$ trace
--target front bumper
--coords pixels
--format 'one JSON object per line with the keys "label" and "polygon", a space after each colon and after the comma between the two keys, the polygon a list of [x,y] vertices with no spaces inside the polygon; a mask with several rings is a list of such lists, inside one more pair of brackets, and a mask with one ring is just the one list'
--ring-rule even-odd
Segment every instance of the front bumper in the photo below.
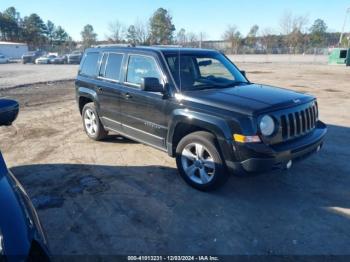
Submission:
{"label": "front bumper", "polygon": [[327,126],[319,120],[314,130],[305,136],[283,143],[276,145],[266,145],[262,143],[256,144],[242,144],[237,146],[236,150],[242,159],[238,162],[232,161],[227,161],[227,166],[235,173],[255,173],[267,171],[280,168],[285,168],[290,159],[291,161],[303,159],[316,152],[323,146],[324,139],[327,132]]}

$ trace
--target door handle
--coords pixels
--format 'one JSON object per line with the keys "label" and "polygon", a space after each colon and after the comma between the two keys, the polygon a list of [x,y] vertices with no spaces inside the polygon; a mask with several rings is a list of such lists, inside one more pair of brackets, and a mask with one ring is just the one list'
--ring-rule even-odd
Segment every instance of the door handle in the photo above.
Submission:
{"label": "door handle", "polygon": [[128,99],[132,98],[132,95],[129,93],[125,93],[125,95],[124,95],[126,99]]}

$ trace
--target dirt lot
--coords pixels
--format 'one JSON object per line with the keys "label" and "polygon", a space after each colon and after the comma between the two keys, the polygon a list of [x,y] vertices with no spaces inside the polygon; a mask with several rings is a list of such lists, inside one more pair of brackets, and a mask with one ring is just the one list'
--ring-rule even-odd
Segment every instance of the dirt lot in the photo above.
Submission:
{"label": "dirt lot", "polygon": [[22,85],[27,85],[41,82],[41,83],[54,81],[61,80],[73,80],[77,73],[78,65],[46,65],[26,64],[14,63],[12,64],[0,64],[0,89],[14,87]]}
{"label": "dirt lot", "polygon": [[323,150],[306,161],[298,163],[289,171],[278,171],[254,177],[240,178],[232,177],[222,189],[213,193],[202,193],[189,188],[177,175],[174,161],[164,153],[115,135],[103,142],[92,142],[83,132],[81,121],[74,99],[74,87],[72,81],[46,85],[42,84],[0,91],[1,95],[18,99],[22,105],[20,115],[12,127],[1,127],[0,132],[0,147],[9,167],[25,187],[37,207],[48,236],[53,254],[244,254],[350,254],[350,155],[349,151],[350,133],[350,91],[349,87],[350,69],[335,66],[289,63],[239,63],[252,81],[273,84],[316,95],[319,101],[321,118],[329,125],[329,133]]}

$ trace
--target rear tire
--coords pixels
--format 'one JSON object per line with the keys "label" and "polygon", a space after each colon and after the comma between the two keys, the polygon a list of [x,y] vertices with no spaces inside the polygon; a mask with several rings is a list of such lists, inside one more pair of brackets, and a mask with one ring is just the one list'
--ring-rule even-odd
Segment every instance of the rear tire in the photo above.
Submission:
{"label": "rear tire", "polygon": [[84,129],[89,138],[90,138],[97,141],[104,139],[108,134],[108,133],[104,128],[100,120],[93,102],[91,102],[84,105],[82,112],[82,118]]}
{"label": "rear tire", "polygon": [[176,163],[181,177],[191,186],[201,191],[211,191],[218,188],[227,181],[228,176],[227,171],[218,148],[216,140],[213,134],[202,131],[198,131],[190,134],[181,139],[176,149]]}

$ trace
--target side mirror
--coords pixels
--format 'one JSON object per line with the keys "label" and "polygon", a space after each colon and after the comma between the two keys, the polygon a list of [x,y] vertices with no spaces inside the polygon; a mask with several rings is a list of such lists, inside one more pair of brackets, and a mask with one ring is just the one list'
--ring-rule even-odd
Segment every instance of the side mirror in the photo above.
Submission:
{"label": "side mirror", "polygon": [[151,92],[163,92],[164,90],[163,86],[160,82],[158,78],[148,77],[146,77],[142,79],[141,86],[141,90]]}
{"label": "side mirror", "polygon": [[205,66],[203,67],[208,66],[212,64],[212,60],[204,60],[199,62],[198,61],[198,66]]}
{"label": "side mirror", "polygon": [[240,70],[241,74],[245,77],[246,77],[246,71],[242,70]]}
{"label": "side mirror", "polygon": [[17,101],[9,99],[0,99],[0,126],[8,126],[12,124],[15,120],[17,117],[19,110],[19,105]]}

